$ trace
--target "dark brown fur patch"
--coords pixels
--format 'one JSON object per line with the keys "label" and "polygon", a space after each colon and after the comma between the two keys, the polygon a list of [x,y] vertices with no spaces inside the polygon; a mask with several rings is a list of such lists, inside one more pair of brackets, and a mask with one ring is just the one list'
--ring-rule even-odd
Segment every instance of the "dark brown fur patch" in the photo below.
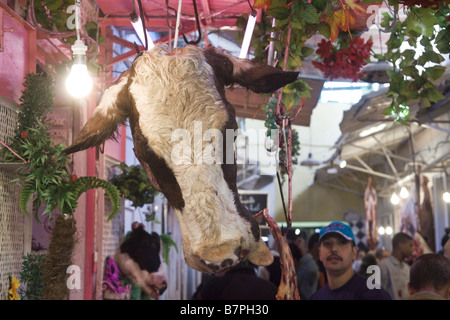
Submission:
{"label": "dark brown fur patch", "polygon": [[158,186],[153,185],[164,194],[171,206],[175,209],[182,211],[185,205],[181,189],[172,171],[168,166],[164,159],[157,155],[148,143],[148,141],[144,136],[139,126],[139,114],[136,108],[134,99],[130,95],[131,105],[132,105],[129,116],[129,121],[134,143],[134,151],[137,158],[142,165],[151,171],[147,172],[151,181],[154,180]]}

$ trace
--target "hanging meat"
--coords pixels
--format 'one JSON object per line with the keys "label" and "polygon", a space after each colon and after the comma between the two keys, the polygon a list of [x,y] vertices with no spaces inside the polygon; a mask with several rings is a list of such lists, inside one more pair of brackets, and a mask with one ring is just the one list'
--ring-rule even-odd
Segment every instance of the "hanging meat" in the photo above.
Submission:
{"label": "hanging meat", "polygon": [[275,241],[280,257],[281,277],[276,298],[278,300],[300,300],[299,292],[297,283],[297,276],[293,258],[286,236],[282,234],[282,230],[276,223],[269,214],[267,209],[264,209],[256,215],[262,214],[267,222]]}
{"label": "hanging meat", "polygon": [[365,219],[366,231],[367,243],[368,247],[372,250],[376,249],[379,241],[378,236],[377,226],[378,222],[377,215],[377,193],[375,188],[372,183],[372,179],[373,178],[369,177],[367,186],[365,190],[364,200],[365,210]]}
{"label": "hanging meat", "polygon": [[435,252],[436,248],[435,239],[435,232],[433,210],[431,200],[430,191],[428,187],[429,180],[427,176],[422,176],[422,180],[423,200],[420,207],[419,214],[419,227],[420,233],[431,250]]}

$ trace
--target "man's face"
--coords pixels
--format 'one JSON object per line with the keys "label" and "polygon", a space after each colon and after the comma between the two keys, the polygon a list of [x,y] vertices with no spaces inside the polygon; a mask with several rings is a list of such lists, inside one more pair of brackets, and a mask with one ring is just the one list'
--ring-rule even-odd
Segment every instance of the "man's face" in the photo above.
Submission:
{"label": "man's face", "polygon": [[356,257],[357,253],[356,247],[352,245],[352,242],[339,235],[340,234],[332,233],[324,236],[320,243],[319,252],[319,257],[328,273],[334,273],[339,274],[346,271],[350,268],[352,268],[352,264]]}
{"label": "man's face", "polygon": [[414,250],[414,241],[412,240],[406,240],[408,241],[400,242],[399,245],[400,249],[403,256],[403,258],[407,258],[411,256]]}

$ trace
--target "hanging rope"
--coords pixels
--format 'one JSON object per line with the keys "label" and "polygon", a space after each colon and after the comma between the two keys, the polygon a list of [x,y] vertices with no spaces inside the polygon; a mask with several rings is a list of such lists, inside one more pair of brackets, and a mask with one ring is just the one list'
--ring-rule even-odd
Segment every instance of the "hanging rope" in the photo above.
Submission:
{"label": "hanging rope", "polygon": [[145,21],[145,17],[142,5],[141,0],[138,0],[138,4],[139,8],[140,16],[142,22],[143,30],[145,41],[145,49],[148,50],[148,39],[146,29]]}
{"label": "hanging rope", "polygon": [[1,144],[5,147],[17,157],[23,161],[24,163],[28,163],[30,161],[27,161],[24,159],[18,154],[14,151],[7,145],[2,141],[0,139],[0,144]]}
{"label": "hanging rope", "polygon": [[[283,208],[284,208],[287,225],[287,229],[290,229],[292,224],[292,134],[291,121],[290,117],[285,115],[286,109],[282,114],[281,110],[282,88],[278,92],[278,97],[276,109],[276,116],[281,123],[282,130],[283,131],[279,134],[283,136],[286,147],[286,156],[285,158],[287,163],[286,168],[288,175],[288,211],[286,214],[286,206],[284,202],[284,198],[282,194]],[[283,71],[286,71],[287,61],[289,53],[290,40],[291,36],[291,18],[289,18],[288,30],[283,64]],[[283,191],[280,183],[280,193],[283,194]],[[287,140],[286,138],[286,127],[288,131]],[[277,176],[279,176],[278,169],[277,171]],[[295,114],[298,115],[298,112]]]}
{"label": "hanging rope", "polygon": [[177,15],[176,20],[175,34],[174,41],[174,49],[178,49],[177,48],[179,33],[179,28],[181,16],[181,14],[182,0],[179,0],[178,5]]}
{"label": "hanging rope", "polygon": [[[145,17],[143,9],[141,2],[141,0],[138,0],[139,14],[142,24],[145,43],[144,44],[146,52],[148,49],[148,41],[145,23]],[[132,1],[132,12],[130,15],[131,18],[136,17],[135,1],[133,0]],[[140,56],[141,53],[137,44],[134,41],[134,46],[137,53],[137,57],[136,58]]]}

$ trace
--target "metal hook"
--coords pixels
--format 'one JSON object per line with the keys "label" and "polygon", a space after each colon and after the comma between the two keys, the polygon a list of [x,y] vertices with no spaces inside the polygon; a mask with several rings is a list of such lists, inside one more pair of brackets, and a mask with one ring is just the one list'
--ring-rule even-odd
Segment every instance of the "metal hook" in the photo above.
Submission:
{"label": "metal hook", "polygon": [[194,41],[188,41],[185,35],[183,33],[182,35],[184,39],[184,40],[187,44],[191,44],[196,45],[200,42],[202,37],[201,34],[201,29],[200,25],[198,12],[196,2],[196,0],[193,0],[193,4],[195,15],[196,22],[199,35],[198,39]]}

